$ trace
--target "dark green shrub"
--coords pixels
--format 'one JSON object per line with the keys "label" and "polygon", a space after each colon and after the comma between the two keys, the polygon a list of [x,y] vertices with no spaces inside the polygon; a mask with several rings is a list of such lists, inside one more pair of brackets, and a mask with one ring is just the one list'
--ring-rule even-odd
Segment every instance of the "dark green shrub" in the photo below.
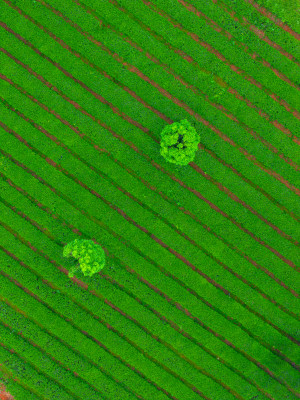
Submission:
{"label": "dark green shrub", "polygon": [[188,120],[185,119],[178,122],[165,126],[161,133],[160,154],[169,162],[179,165],[186,165],[194,160],[195,154],[198,148],[198,145],[200,141],[200,135],[196,131],[194,127],[190,124]]}

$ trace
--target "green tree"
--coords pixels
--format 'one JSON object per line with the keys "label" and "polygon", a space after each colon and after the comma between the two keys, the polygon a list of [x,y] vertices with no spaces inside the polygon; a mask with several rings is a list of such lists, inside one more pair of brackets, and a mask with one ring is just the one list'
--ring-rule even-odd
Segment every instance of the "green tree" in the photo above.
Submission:
{"label": "green tree", "polygon": [[91,276],[96,273],[100,271],[105,265],[105,255],[104,251],[100,245],[96,244],[91,240],[81,239],[76,239],[64,246],[63,253],[63,257],[73,257],[80,262],[78,264],[74,265],[70,268],[68,276],[73,277],[75,272],[80,269],[85,276]]}
{"label": "green tree", "polygon": [[193,127],[188,120],[185,119],[178,122],[165,126],[161,133],[160,154],[169,162],[179,165],[186,165],[193,161],[200,142],[200,136]]}

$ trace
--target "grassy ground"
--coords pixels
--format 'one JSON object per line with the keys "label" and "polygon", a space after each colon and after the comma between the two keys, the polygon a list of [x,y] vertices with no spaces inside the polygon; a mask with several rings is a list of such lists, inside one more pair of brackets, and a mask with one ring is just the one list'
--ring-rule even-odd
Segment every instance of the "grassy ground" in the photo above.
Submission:
{"label": "grassy ground", "polygon": [[[38,399],[181,400],[296,400],[299,396],[299,299],[299,32],[296,2],[252,0],[96,0],[3,0],[1,4],[0,42],[0,207],[0,366],[7,388],[16,400]],[[202,136],[194,161],[186,167],[167,163],[160,155],[160,133],[165,125],[187,118]],[[64,245],[76,238],[91,239],[103,247],[107,262],[103,270],[89,279],[83,276],[68,278],[69,263],[61,256]]]}

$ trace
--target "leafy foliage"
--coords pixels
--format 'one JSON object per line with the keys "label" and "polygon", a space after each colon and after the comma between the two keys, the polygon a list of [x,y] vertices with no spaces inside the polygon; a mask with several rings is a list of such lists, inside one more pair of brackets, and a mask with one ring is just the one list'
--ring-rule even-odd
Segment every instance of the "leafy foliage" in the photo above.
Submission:
{"label": "leafy foliage", "polygon": [[[289,25],[293,25],[295,29],[299,23],[299,0],[260,0],[256,2],[266,8],[272,13],[275,13],[277,17],[279,17],[284,23],[288,23]],[[272,29],[272,24],[270,24],[270,28]]]}
{"label": "leafy foliage", "polygon": [[100,245],[95,244],[92,240],[80,239],[76,239],[69,243],[64,247],[63,252],[63,257],[73,257],[79,261],[79,264],[74,265],[70,270],[68,276],[73,277],[75,272],[79,269],[83,272],[84,276],[91,276],[96,273],[100,271],[105,265],[105,254],[103,250]]}
{"label": "leafy foliage", "polygon": [[188,120],[185,119],[178,122],[165,126],[161,133],[162,138],[161,143],[160,154],[169,162],[174,163],[178,165],[186,165],[194,160],[195,154],[198,148],[198,145],[200,141],[200,135],[196,131],[194,127],[190,124]]}

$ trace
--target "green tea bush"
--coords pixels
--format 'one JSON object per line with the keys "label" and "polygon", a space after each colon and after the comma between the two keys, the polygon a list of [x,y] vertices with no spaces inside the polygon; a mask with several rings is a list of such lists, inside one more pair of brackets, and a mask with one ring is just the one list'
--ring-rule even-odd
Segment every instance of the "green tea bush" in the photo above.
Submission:
{"label": "green tea bush", "polygon": [[96,244],[91,240],[81,239],[76,239],[65,246],[64,245],[63,254],[64,257],[73,257],[79,261],[79,264],[73,265],[69,271],[68,277],[73,277],[75,272],[80,269],[85,276],[91,276],[96,273],[100,271],[105,265],[105,254],[103,250],[100,245]]}
{"label": "green tea bush", "polygon": [[186,165],[194,160],[195,154],[198,148],[198,144],[200,143],[200,136],[193,127],[188,120],[185,119],[178,122],[165,126],[161,133],[160,154],[169,162],[179,165]]}

